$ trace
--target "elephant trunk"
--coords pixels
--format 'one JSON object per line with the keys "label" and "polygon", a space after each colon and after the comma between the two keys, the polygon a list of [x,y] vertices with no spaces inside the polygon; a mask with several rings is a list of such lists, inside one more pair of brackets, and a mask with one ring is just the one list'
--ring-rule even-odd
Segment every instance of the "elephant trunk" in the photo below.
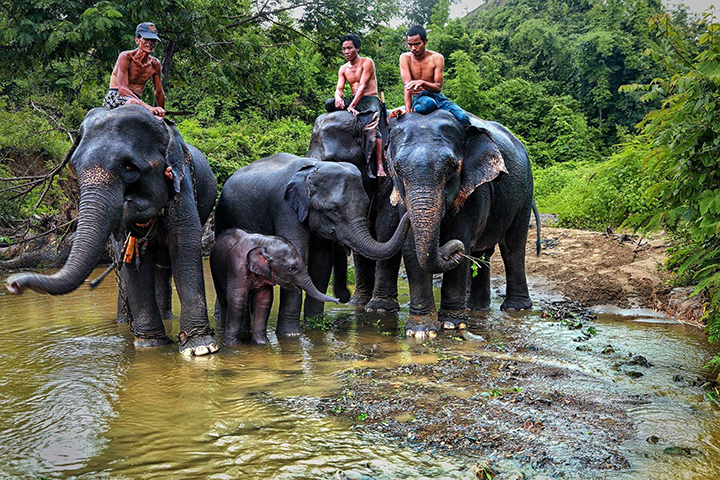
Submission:
{"label": "elephant trunk", "polygon": [[23,274],[14,275],[7,279],[7,289],[14,294],[21,294],[27,287],[40,293],[47,293],[53,295],[61,295],[72,291],[79,287],[88,276],[96,265],[104,250],[107,241],[114,226],[118,224],[122,215],[123,198],[121,190],[103,189],[93,186],[81,190],[77,229],[71,250],[68,258],[61,270],[51,275]]}
{"label": "elephant trunk", "polygon": [[386,242],[379,242],[372,237],[367,219],[363,218],[355,223],[349,225],[347,229],[338,232],[338,237],[340,241],[362,256],[372,260],[384,260],[389,258],[398,253],[401,249],[406,238],[410,223],[406,214],[401,219],[392,237]]}
{"label": "elephant trunk", "polygon": [[456,254],[464,254],[464,245],[458,240],[451,240],[440,247],[440,227],[445,206],[443,202],[443,188],[428,188],[423,190],[413,189],[408,191],[405,200],[413,231],[416,247],[416,254],[420,267],[428,273],[440,273],[450,270],[460,264]]}
{"label": "elephant trunk", "polygon": [[300,275],[300,277],[297,282],[297,285],[302,289],[312,298],[321,302],[326,302],[339,303],[339,299],[323,294],[317,289],[308,273],[304,272],[306,273]]}

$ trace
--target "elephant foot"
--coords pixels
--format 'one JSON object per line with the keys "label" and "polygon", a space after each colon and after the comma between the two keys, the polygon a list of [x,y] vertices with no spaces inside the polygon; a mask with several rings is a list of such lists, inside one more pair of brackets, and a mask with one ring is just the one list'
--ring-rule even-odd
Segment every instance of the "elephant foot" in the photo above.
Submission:
{"label": "elephant foot", "polygon": [[262,334],[253,334],[251,340],[253,344],[259,344],[263,345],[269,343],[269,339],[265,333],[260,333]]}
{"label": "elephant foot", "polygon": [[473,301],[471,298],[468,302],[468,309],[474,311],[485,311],[490,309],[491,304],[491,300],[489,298],[483,300]]}
{"label": "elephant foot", "polygon": [[504,311],[520,311],[527,310],[531,308],[533,304],[529,296],[524,296],[522,297],[506,297],[506,298],[501,305],[500,309]]}
{"label": "elephant foot", "polygon": [[219,346],[215,341],[213,337],[214,333],[213,329],[208,326],[196,327],[186,331],[181,330],[178,335],[178,341],[180,353],[187,358],[194,356],[201,356],[219,351]]}
{"label": "elephant foot", "polygon": [[437,328],[437,317],[433,314],[429,315],[411,315],[408,320],[405,327],[405,333],[406,337],[419,339],[428,338],[432,339],[437,336],[438,331]]}
{"label": "elephant foot", "polygon": [[117,323],[126,324],[130,323],[129,322],[129,316],[127,312],[119,308],[116,320]]}
{"label": "elephant foot", "polygon": [[358,307],[364,307],[372,300],[372,296],[363,294],[356,291],[349,300],[348,304]]}
{"label": "elephant foot", "polygon": [[442,329],[447,330],[454,330],[456,329],[463,330],[467,328],[468,318],[466,309],[460,310],[445,310],[441,309],[438,314],[438,318]]}
{"label": "elephant foot", "polygon": [[157,347],[166,345],[170,343],[169,338],[163,334],[151,337],[135,336],[134,339],[134,346],[138,348]]}
{"label": "elephant foot", "polygon": [[365,311],[370,313],[374,312],[381,313],[387,313],[396,312],[400,310],[399,304],[396,298],[378,297],[373,297],[365,306]]}
{"label": "elephant foot", "polygon": [[286,322],[279,320],[278,321],[278,325],[276,329],[276,335],[279,337],[298,337],[302,335],[303,331],[298,321]]}
{"label": "elephant foot", "polygon": [[227,333],[223,333],[223,344],[226,346],[230,346],[228,347],[235,346],[241,344],[241,336],[239,335],[228,335]]}

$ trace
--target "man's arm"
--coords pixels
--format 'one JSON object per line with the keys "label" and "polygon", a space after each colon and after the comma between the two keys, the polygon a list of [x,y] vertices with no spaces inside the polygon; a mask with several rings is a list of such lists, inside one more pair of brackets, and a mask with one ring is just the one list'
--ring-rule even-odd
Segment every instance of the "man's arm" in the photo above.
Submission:
{"label": "man's arm", "polygon": [[364,92],[370,80],[375,74],[375,70],[374,63],[371,59],[367,59],[364,63],[362,76],[356,93],[352,101],[348,107],[347,110],[354,115],[358,113],[355,108],[360,100],[364,96]]}
{"label": "man's arm", "polygon": [[412,106],[412,91],[408,89],[408,85],[412,83],[412,74],[410,70],[409,60],[406,54],[402,54],[400,57],[400,71],[402,82],[405,88],[404,94],[405,111],[401,113],[410,113]]}
{"label": "man's arm", "polygon": [[405,85],[406,91],[410,90],[412,95],[413,94],[419,93],[424,90],[434,93],[439,93],[442,91],[443,81],[444,58],[440,53],[435,53],[432,58],[428,59],[433,63],[433,81],[431,82],[420,79],[411,81]]}
{"label": "man's arm", "polygon": [[156,58],[153,62],[154,72],[152,78],[155,93],[155,97],[158,107],[155,108],[154,114],[160,116],[165,116],[165,96],[164,91],[162,86],[161,75],[161,64]]}
{"label": "man's arm", "polygon": [[335,100],[335,107],[339,109],[343,109],[344,107],[343,94],[343,90],[346,82],[344,74],[344,65],[339,68],[338,74],[338,80],[334,96]]}

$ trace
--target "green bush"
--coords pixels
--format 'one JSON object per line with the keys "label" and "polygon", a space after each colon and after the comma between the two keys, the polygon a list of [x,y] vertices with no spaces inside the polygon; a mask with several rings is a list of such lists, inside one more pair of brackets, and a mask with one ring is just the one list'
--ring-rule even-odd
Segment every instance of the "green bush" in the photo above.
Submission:
{"label": "green bush", "polygon": [[216,176],[220,186],[239,168],[249,164],[258,159],[280,152],[285,152],[302,156],[306,155],[313,126],[289,117],[267,122],[258,116],[250,115],[248,119],[242,120],[231,125],[219,124],[203,127],[198,119],[189,119],[178,124],[178,128],[186,141],[192,144],[205,154]]}
{"label": "green bush", "polygon": [[544,169],[535,169],[535,194],[540,211],[558,214],[559,226],[600,230],[619,227],[630,217],[636,215],[645,215],[656,211],[659,205],[657,199],[645,193],[653,183],[653,177],[649,175],[644,165],[644,160],[648,153],[648,147],[642,144],[636,143],[626,146],[623,150],[611,156],[605,163],[574,163],[560,164]]}

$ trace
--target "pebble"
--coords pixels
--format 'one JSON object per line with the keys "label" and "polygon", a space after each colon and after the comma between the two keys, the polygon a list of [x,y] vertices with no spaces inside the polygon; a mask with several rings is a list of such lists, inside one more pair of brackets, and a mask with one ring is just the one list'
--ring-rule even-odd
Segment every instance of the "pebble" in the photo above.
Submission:
{"label": "pebble", "polygon": [[607,345],[602,351],[601,353],[604,354],[611,354],[616,352],[612,346],[613,345]]}
{"label": "pebble", "polygon": [[645,440],[649,443],[653,444],[657,444],[659,442],[660,438],[654,435],[651,435]]}
{"label": "pebble", "polygon": [[684,380],[684,377],[681,375],[677,374],[673,376],[673,381],[678,382],[680,382]]}
{"label": "pebble", "polygon": [[624,373],[631,378],[639,378],[643,376],[644,376],[644,374],[640,372],[636,371],[628,371]]}
{"label": "pebble", "polygon": [[663,452],[664,454],[676,456],[691,456],[692,452],[690,448],[684,447],[674,446],[664,448]]}

